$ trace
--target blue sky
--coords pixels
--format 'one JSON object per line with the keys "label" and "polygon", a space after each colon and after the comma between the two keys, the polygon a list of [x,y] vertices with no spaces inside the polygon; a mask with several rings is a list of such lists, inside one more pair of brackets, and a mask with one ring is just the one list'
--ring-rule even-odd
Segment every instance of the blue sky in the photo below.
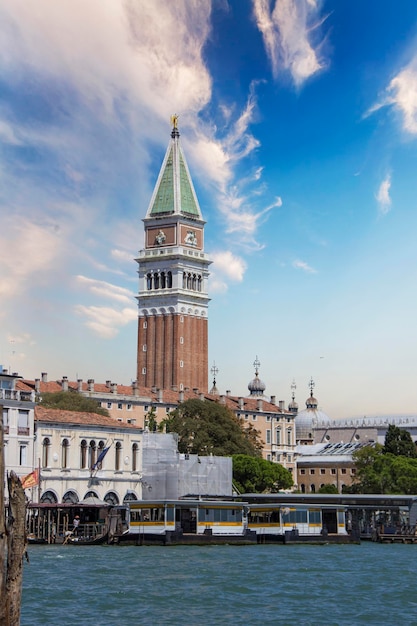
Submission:
{"label": "blue sky", "polygon": [[178,113],[182,143],[206,221],[206,250],[211,256],[209,331],[210,363],[217,362],[219,391],[245,396],[257,354],[267,393],[288,402],[295,379],[297,403],[303,408],[312,376],[319,405],[331,418],[417,411],[416,361],[417,263],[417,3],[413,0],[321,1],[311,0],[130,0],[59,0],[2,0],[0,10],[1,265],[0,362],[27,377],[92,378],[127,384],[135,377],[137,273],[134,258],[143,244],[143,219],[169,139],[171,113]]}

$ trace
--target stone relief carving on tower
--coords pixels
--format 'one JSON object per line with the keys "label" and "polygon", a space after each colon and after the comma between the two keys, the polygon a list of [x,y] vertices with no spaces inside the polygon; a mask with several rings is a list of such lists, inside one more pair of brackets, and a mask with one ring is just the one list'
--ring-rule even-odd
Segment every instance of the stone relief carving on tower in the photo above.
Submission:
{"label": "stone relief carving on tower", "polygon": [[184,243],[188,245],[195,246],[197,246],[198,241],[197,240],[196,232],[192,230],[188,230],[187,233],[184,238]]}

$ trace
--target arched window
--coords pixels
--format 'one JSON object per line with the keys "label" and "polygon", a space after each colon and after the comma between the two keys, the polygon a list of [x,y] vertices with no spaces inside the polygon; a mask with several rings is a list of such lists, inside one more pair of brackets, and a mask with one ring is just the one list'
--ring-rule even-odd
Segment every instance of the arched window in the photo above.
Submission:
{"label": "arched window", "polygon": [[197,285],[197,289],[200,293],[202,289],[202,278],[200,274],[198,277]]}
{"label": "arched window", "polygon": [[150,273],[148,273],[146,277],[146,281],[147,287],[148,290],[152,290],[152,274]]}
{"label": "arched window", "polygon": [[197,286],[197,278],[196,274],[193,274],[192,279],[192,289],[195,290],[196,290]]}
{"label": "arched window", "polygon": [[108,492],[104,497],[104,501],[114,506],[119,504],[119,498],[116,493],[112,492]]}
{"label": "arched window", "polygon": [[192,278],[190,273],[188,273],[187,278],[187,288],[190,289],[192,288]]}
{"label": "arched window", "polygon": [[86,440],[82,440],[81,442],[80,455],[80,468],[84,470],[87,466],[87,444]]}
{"label": "arched window", "polygon": [[132,446],[132,471],[137,471],[138,467],[137,465],[138,455],[138,444],[136,443],[135,442]]}
{"label": "arched window", "polygon": [[124,497],[123,502],[124,503],[133,501],[137,501],[138,499],[136,495],[133,491],[129,491],[129,493],[128,491]]}
{"label": "arched window", "polygon": [[85,494],[84,499],[85,501],[88,498],[95,498],[99,499],[98,494],[94,491],[90,490]]}
{"label": "arched window", "polygon": [[276,430],[276,445],[281,445],[281,430],[282,429],[278,428]]}
{"label": "arched window", "polygon": [[51,443],[49,438],[45,437],[43,441],[42,448],[42,467],[45,468],[49,467],[50,459],[50,451]]}
{"label": "arched window", "polygon": [[69,443],[68,439],[64,438],[61,445],[62,446],[61,453],[61,466],[63,469],[68,468],[69,454]]}
{"label": "arched window", "polygon": [[287,445],[290,446],[292,445],[292,431],[293,430],[289,429],[287,431]]}
{"label": "arched window", "polygon": [[41,497],[40,499],[41,503],[57,504],[58,500],[58,499],[54,492],[53,492],[49,490],[45,492],[44,492]]}
{"label": "arched window", "polygon": [[305,484],[302,484],[300,485],[301,493],[305,493]]}
{"label": "arched window", "polygon": [[88,468],[92,468],[96,461],[96,442],[93,440],[91,440],[89,446],[89,451]]}
{"label": "arched window", "polygon": [[115,470],[118,471],[121,469],[121,460],[122,444],[119,442],[117,442],[115,448]]}
{"label": "arched window", "polygon": [[154,289],[159,289],[159,275],[160,274],[156,273],[154,275]]}
{"label": "arched window", "polygon": [[172,272],[170,271],[168,271],[167,278],[167,286],[168,288],[172,288]]}
{"label": "arched window", "polygon": [[79,502],[79,499],[75,491],[71,490],[65,493],[62,499],[63,504],[64,503],[68,503],[75,504]]}
{"label": "arched window", "polygon": [[165,272],[162,271],[160,275],[161,287],[163,289],[167,288],[166,287],[166,276]]}
{"label": "arched window", "polygon": [[312,484],[311,483],[310,488],[311,493],[315,493],[316,489],[315,490],[315,486],[316,485]]}

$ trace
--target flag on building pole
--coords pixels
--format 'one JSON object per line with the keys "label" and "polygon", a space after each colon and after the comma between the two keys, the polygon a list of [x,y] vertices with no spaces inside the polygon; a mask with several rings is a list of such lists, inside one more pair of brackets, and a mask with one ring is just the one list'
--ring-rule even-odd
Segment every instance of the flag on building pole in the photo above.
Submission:
{"label": "flag on building pole", "polygon": [[98,457],[96,462],[93,465],[91,469],[93,471],[99,469],[100,469],[101,465],[102,462],[107,453],[110,448],[110,446],[103,448]]}
{"label": "flag on building pole", "polygon": [[21,482],[23,489],[30,488],[35,486],[39,484],[39,469],[36,469],[30,473],[22,478],[21,477]]}

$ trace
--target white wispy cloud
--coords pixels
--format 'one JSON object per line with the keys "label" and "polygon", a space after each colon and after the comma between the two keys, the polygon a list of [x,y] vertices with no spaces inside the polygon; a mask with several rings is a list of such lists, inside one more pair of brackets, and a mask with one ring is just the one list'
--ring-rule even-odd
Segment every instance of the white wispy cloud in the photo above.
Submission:
{"label": "white wispy cloud", "polygon": [[216,274],[220,273],[235,281],[242,282],[247,266],[246,262],[240,257],[234,254],[230,251],[223,251],[221,252],[215,252],[211,254],[211,257]]}
{"label": "white wispy cloud", "polygon": [[93,279],[80,275],[75,277],[79,285],[88,289],[93,294],[104,298],[126,303],[132,303],[134,296],[133,292],[125,288],[101,280]]}
{"label": "white wispy cloud", "polygon": [[272,10],[270,0],[253,0],[253,6],[256,23],[263,37],[265,49],[270,60],[274,77],[276,78],[281,70],[289,70],[296,86],[300,86],[303,82],[322,69],[326,65],[320,57],[320,44],[315,46],[312,39],[323,20],[319,16],[319,3],[314,0],[276,0]]}
{"label": "white wispy cloud", "polygon": [[375,197],[378,203],[379,209],[380,214],[384,215],[389,212],[391,208],[392,202],[390,195],[391,181],[391,175],[387,174],[383,181],[381,182]]}
{"label": "white wispy cloud", "polygon": [[75,313],[87,319],[84,324],[96,334],[105,339],[110,339],[116,336],[121,328],[133,321],[137,320],[137,309],[126,307],[121,310],[116,310],[113,308],[101,306],[92,306],[76,305],[74,308]]}
{"label": "white wispy cloud", "polygon": [[409,64],[399,71],[390,81],[385,91],[375,104],[366,112],[365,117],[386,106],[391,106],[401,114],[402,118],[402,124],[404,131],[413,135],[417,134],[417,54]]}
{"label": "white wispy cloud", "polygon": [[301,260],[295,260],[292,264],[295,269],[299,269],[307,273],[314,274],[318,272],[307,263]]}

